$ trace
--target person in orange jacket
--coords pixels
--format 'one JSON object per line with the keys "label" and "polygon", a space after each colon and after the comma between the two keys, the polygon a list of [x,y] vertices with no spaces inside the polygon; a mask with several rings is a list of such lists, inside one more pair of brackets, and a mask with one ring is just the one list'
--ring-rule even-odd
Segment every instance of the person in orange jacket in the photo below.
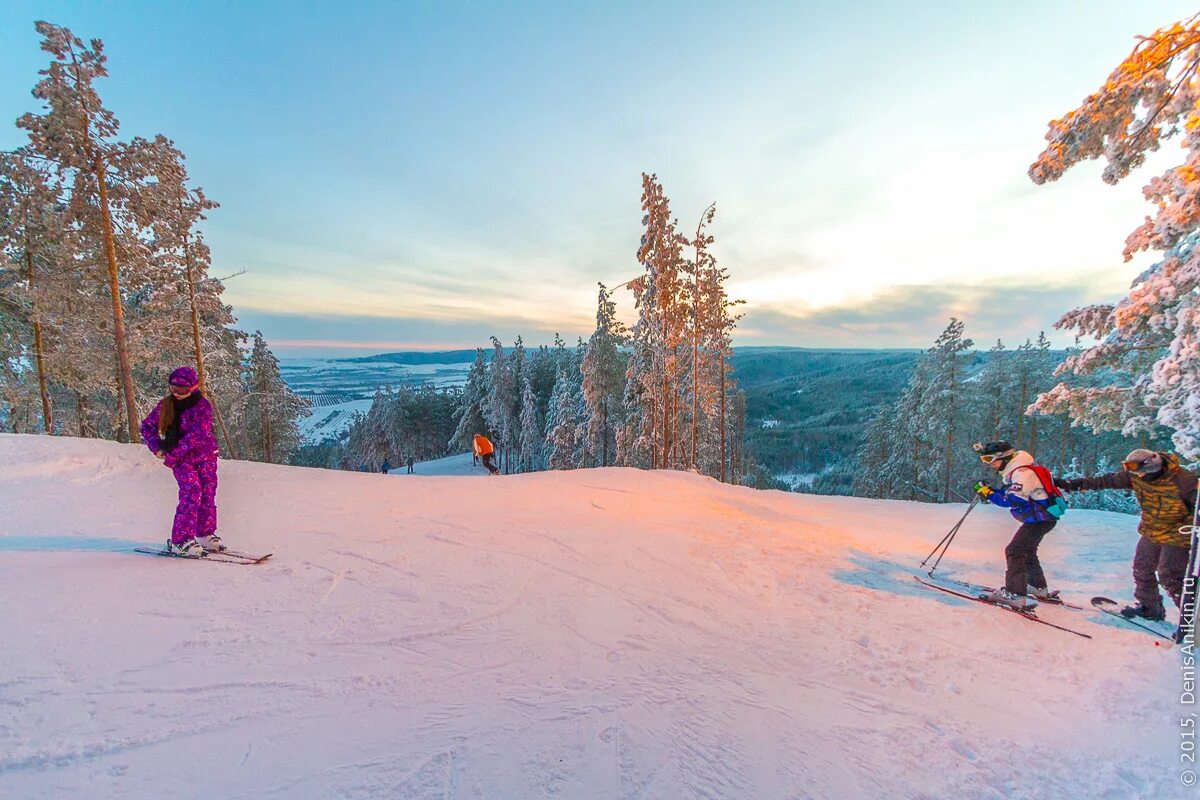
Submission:
{"label": "person in orange jacket", "polygon": [[483,434],[478,433],[474,435],[473,446],[475,455],[481,458],[484,465],[489,471],[493,475],[499,474],[500,470],[495,465],[492,460],[494,456],[494,447],[490,440]]}

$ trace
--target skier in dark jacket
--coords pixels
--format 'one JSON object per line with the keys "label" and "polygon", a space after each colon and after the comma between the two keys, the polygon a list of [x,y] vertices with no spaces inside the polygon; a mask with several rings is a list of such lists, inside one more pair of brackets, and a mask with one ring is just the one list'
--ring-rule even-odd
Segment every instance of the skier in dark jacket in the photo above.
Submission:
{"label": "skier in dark jacket", "polygon": [[1138,529],[1140,536],[1135,552],[1132,569],[1137,605],[1124,608],[1121,613],[1128,618],[1139,617],[1157,621],[1165,619],[1165,610],[1159,589],[1160,582],[1176,605],[1180,605],[1184,578],[1189,558],[1190,535],[1182,531],[1193,524],[1197,497],[1197,475],[1179,464],[1178,457],[1170,453],[1138,449],[1129,453],[1122,465],[1123,471],[1086,478],[1055,480],[1056,485],[1067,491],[1094,490],[1131,490],[1135,493],[1142,511]]}
{"label": "skier in dark jacket", "polygon": [[1015,448],[1004,440],[973,445],[983,464],[1003,475],[1003,487],[997,490],[984,483],[976,484],[975,490],[984,501],[1009,509],[1013,517],[1022,523],[1005,550],[1006,560],[1005,586],[990,593],[988,600],[1019,610],[1031,610],[1037,606],[1037,598],[1051,599],[1056,593],[1049,590],[1037,553],[1041,540],[1057,523],[1057,516],[1051,512],[1054,502],[1042,479],[1031,455]]}

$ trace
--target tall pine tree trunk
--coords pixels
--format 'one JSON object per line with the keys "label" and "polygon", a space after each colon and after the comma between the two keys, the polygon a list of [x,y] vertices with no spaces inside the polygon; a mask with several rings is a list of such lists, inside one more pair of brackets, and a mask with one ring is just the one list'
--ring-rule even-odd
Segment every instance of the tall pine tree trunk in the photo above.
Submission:
{"label": "tall pine tree trunk", "polygon": [[665,368],[663,373],[662,390],[663,421],[662,430],[662,466],[665,470],[670,468],[671,427],[673,423],[670,406],[673,393],[670,386]]}
{"label": "tall pine tree trunk", "polygon": [[608,429],[608,398],[606,394],[602,399],[601,406],[601,430],[602,428],[601,467],[608,467],[608,440],[609,436]]}
{"label": "tall pine tree trunk", "polygon": [[720,481],[725,483],[727,478],[727,439],[728,433],[726,419],[726,367],[724,358],[722,354],[720,366],[720,397],[719,428],[721,437],[720,452]]}
{"label": "tall pine tree trunk", "polygon": [[54,426],[53,413],[44,360],[44,349],[41,322],[41,318],[37,296],[33,254],[28,242],[28,224],[26,230],[26,262],[32,309],[32,317],[35,353],[35,363],[43,412],[43,422],[46,434],[54,435]]}
{"label": "tall pine tree trunk", "polygon": [[[207,390],[205,365],[202,344],[200,319],[198,310],[194,268],[191,257],[189,233],[185,230],[182,239],[186,279],[190,306],[195,361],[201,390],[210,400],[222,439],[231,455],[235,455],[233,441],[227,429],[217,401]],[[178,211],[182,220],[184,210],[181,197],[178,202]]]}
{"label": "tall pine tree trunk", "polygon": [[114,333],[119,381],[124,400],[126,418],[128,425],[129,441],[137,441],[137,419],[136,399],[127,342],[114,233],[107,187],[103,156],[98,151],[93,158],[93,167],[98,186],[104,246],[109,275],[109,285],[113,309]]}
{"label": "tall pine tree trunk", "polygon": [[955,440],[955,425],[956,411],[954,400],[957,394],[957,380],[955,374],[952,370],[950,377],[950,394],[949,413],[947,423],[947,436],[945,454],[944,472],[943,503],[950,503],[950,496],[951,474],[953,459],[953,451]]}
{"label": "tall pine tree trunk", "polygon": [[262,419],[264,454],[266,463],[273,463],[273,444],[269,410],[267,402],[261,399],[262,407],[261,413]]}
{"label": "tall pine tree trunk", "polygon": [[76,392],[77,403],[78,429],[80,438],[86,438],[87,433],[86,424],[87,405],[86,398],[82,392]]}
{"label": "tall pine tree trunk", "polygon": [[1060,446],[1059,468],[1062,469],[1066,467],[1069,450],[1070,434],[1070,418],[1069,414],[1065,414],[1063,418],[1062,436]]}
{"label": "tall pine tree trunk", "polygon": [[692,362],[691,366],[693,379],[692,386],[692,402],[691,439],[690,466],[693,470],[697,468],[697,453],[699,430],[698,374],[699,370],[699,322],[698,311],[699,255],[695,269],[693,295],[693,335]]}

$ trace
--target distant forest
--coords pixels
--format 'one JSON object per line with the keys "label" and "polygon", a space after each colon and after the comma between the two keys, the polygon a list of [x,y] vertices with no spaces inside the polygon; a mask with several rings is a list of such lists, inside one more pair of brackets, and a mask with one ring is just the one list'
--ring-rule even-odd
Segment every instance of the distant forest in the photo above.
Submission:
{"label": "distant forest", "polygon": [[818,474],[853,461],[866,427],[881,406],[895,401],[904,391],[913,368],[922,353],[918,350],[819,350],[783,347],[742,347],[736,349],[732,358],[733,371],[746,395],[747,413],[747,449],[775,476]]}

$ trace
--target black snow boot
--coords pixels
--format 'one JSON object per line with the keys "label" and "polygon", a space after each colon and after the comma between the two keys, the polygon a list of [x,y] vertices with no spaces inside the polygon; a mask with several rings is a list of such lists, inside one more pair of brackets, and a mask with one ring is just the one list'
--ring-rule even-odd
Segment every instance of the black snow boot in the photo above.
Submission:
{"label": "black snow boot", "polygon": [[1147,608],[1143,603],[1136,606],[1127,606],[1120,611],[1120,614],[1127,619],[1132,619],[1136,617],[1141,617],[1150,621],[1163,621],[1165,618],[1165,609],[1161,606],[1154,608]]}

